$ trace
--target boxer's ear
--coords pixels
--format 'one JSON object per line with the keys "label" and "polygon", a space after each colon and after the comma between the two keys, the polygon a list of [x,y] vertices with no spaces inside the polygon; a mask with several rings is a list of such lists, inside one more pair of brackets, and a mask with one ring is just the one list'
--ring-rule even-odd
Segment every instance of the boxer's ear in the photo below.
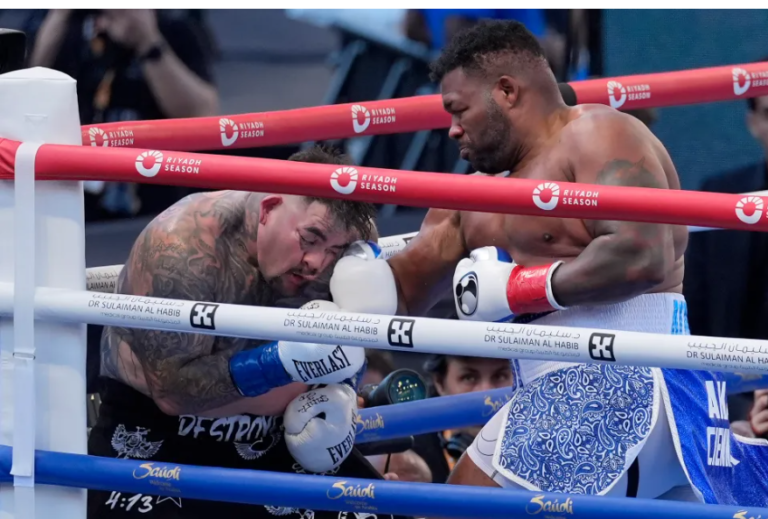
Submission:
{"label": "boxer's ear", "polygon": [[511,108],[515,105],[518,98],[520,89],[519,84],[512,76],[502,75],[497,81],[496,86],[501,95],[500,98],[501,102],[500,104],[502,108]]}
{"label": "boxer's ear", "polygon": [[260,207],[259,220],[260,224],[264,225],[267,221],[275,209],[282,205],[284,201],[282,196],[278,195],[268,195],[263,198],[260,203]]}

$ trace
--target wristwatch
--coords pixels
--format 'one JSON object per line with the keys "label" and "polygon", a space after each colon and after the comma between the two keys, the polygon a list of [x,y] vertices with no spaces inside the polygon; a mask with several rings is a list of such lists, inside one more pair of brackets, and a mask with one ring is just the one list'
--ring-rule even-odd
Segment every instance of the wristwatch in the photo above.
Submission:
{"label": "wristwatch", "polygon": [[138,57],[138,61],[141,63],[146,62],[156,62],[161,58],[166,47],[166,43],[162,40],[153,45],[143,54]]}

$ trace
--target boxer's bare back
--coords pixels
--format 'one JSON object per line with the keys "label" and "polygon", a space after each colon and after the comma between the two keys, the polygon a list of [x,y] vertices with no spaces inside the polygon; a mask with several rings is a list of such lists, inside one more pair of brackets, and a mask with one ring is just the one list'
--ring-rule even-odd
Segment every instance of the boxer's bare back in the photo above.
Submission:
{"label": "boxer's bare back", "polygon": [[[429,211],[418,235],[403,252],[389,260],[397,279],[401,298],[400,311],[415,314],[423,313],[450,289],[450,283],[456,264],[472,250],[486,246],[496,246],[506,250],[516,262],[524,266],[542,265],[560,259],[573,266],[577,257],[586,254],[600,254],[604,256],[576,266],[582,278],[579,290],[555,292],[556,299],[564,305],[607,303],[637,294],[638,286],[627,282],[637,275],[637,251],[652,255],[647,262],[664,264],[663,275],[642,287],[640,293],[681,292],[684,268],[683,254],[688,243],[686,227],[626,222],[571,219],[454,211],[434,209]],[[565,110],[561,128],[546,139],[534,153],[524,156],[509,177],[556,181],[561,185],[560,197],[565,197],[563,182],[668,189],[680,189],[676,171],[666,150],[654,135],[637,119],[601,105],[583,105]],[[614,293],[603,285],[613,279],[618,280]],[[587,249],[596,239],[605,242],[600,248]],[[588,194],[574,194],[571,199],[590,200]],[[589,284],[595,284],[596,299],[590,298]],[[445,108],[451,111],[450,101]]]}

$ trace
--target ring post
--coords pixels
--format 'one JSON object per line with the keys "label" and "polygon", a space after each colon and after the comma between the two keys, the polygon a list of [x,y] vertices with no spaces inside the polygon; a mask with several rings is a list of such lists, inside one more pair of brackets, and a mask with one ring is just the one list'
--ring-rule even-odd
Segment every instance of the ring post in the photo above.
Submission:
{"label": "ring post", "polygon": [[21,519],[44,518],[83,519],[86,515],[86,492],[79,489],[34,485],[34,449],[86,454],[85,325],[33,321],[34,286],[80,289],[85,288],[84,216],[82,182],[33,182],[37,149],[41,143],[80,145],[80,125],[75,81],[67,75],[43,67],[16,71],[0,75],[0,137],[21,141],[15,156],[15,172],[19,182],[0,181],[0,281],[15,283],[14,318],[0,320],[0,443],[14,446],[13,464],[14,486],[0,485],[0,517]]}

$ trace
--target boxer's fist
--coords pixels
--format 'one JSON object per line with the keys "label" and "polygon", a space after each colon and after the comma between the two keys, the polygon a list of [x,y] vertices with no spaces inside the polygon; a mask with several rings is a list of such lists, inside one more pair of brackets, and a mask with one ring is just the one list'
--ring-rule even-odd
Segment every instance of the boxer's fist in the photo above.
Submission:
{"label": "boxer's fist", "polygon": [[[233,356],[229,364],[230,372],[233,382],[242,395],[252,397],[267,393],[271,389],[295,382],[310,384],[336,383],[345,381],[353,385],[364,373],[366,362],[364,348],[349,346],[279,341],[267,344],[256,349],[241,351]],[[339,312],[338,306],[328,301],[317,300],[305,304],[302,309],[320,312]]]}
{"label": "boxer's fist", "polygon": [[455,304],[459,319],[468,320],[493,322],[504,321],[513,317],[507,298],[507,283],[513,270],[517,266],[511,259],[507,252],[496,247],[489,246],[473,250],[468,258],[461,260],[455,270],[453,279]]}
{"label": "boxer's fist", "polygon": [[316,473],[327,472],[336,468],[345,460],[353,449],[356,432],[355,421],[357,414],[357,398],[355,393],[349,386],[341,384],[331,384],[310,390],[300,395],[289,404],[284,415],[285,440],[289,451],[295,460],[307,471]]}
{"label": "boxer's fist", "polygon": [[343,310],[353,312],[389,315],[395,315],[398,304],[397,290],[393,273],[387,261],[379,258],[381,251],[377,243],[371,242],[359,241],[350,245],[344,255],[336,264],[330,282],[330,289],[333,300]]}

